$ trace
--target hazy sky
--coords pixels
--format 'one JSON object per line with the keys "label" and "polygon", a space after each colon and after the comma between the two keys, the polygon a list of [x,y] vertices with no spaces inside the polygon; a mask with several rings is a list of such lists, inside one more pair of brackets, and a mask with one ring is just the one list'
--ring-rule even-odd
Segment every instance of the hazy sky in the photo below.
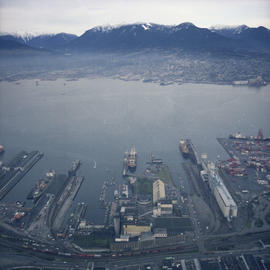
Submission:
{"label": "hazy sky", "polygon": [[98,25],[112,25],[139,22],[151,22],[163,24],[178,24],[182,22],[191,22],[200,27],[209,27],[213,25],[236,25],[245,24],[249,26],[257,26],[262,25],[270,28],[270,0],[87,0],[0,0],[0,32],[39,33],[51,33],[64,32],[78,34],[78,35],[91,28]]}

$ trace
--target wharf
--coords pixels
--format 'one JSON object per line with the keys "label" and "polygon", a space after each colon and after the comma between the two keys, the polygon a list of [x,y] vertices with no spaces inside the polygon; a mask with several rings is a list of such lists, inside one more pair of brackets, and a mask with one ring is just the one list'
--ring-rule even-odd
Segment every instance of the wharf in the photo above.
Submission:
{"label": "wharf", "polygon": [[35,211],[31,211],[31,222],[28,227],[27,232],[33,236],[39,237],[40,238],[47,239],[48,235],[50,234],[50,230],[47,221],[51,205],[54,203],[54,196],[51,194],[47,194],[47,195],[42,197],[42,202],[40,203],[40,207],[36,208],[35,207]]}
{"label": "wharf", "polygon": [[153,165],[162,165],[163,164],[163,160],[159,158],[155,158],[153,154],[151,153],[150,157],[150,161],[146,162],[146,164]]}
{"label": "wharf", "polygon": [[186,140],[187,144],[187,147],[189,151],[189,158],[193,161],[195,165],[201,165],[201,161],[196,149],[195,148],[191,140],[189,139]]}
{"label": "wharf", "polygon": [[72,177],[71,177],[69,182],[59,199],[56,204],[57,205],[55,211],[55,217],[53,225],[53,230],[58,231],[60,228],[64,220],[65,214],[69,209],[72,203],[72,202],[76,196],[81,185],[84,179],[83,177],[74,176]]}
{"label": "wharf", "polygon": [[248,137],[244,139],[240,138],[228,137],[230,138],[218,138],[217,140],[229,155],[231,157],[225,161],[220,162],[219,166],[223,176],[226,181],[226,184],[229,188],[232,194],[237,193],[242,202],[250,200],[263,192],[269,192],[270,184],[267,177],[270,160],[270,152],[267,140],[260,140]]}
{"label": "wharf", "polygon": [[234,157],[234,155],[233,146],[232,148],[229,144],[229,140],[231,139],[221,138],[217,138],[217,140],[224,149],[228,154],[230,157]]}
{"label": "wharf", "polygon": [[83,203],[78,203],[75,209],[72,213],[71,217],[69,221],[69,232],[76,231],[77,227],[78,227],[79,223],[81,220],[85,215],[87,207],[87,204]]}
{"label": "wharf", "polygon": [[43,153],[42,153],[38,151],[33,151],[29,153],[23,151],[15,157],[8,165],[3,167],[2,170],[0,177],[1,181],[0,190],[0,200],[2,200],[9,192],[27,173],[43,156]]}
{"label": "wharf", "polygon": [[182,164],[183,168],[186,174],[190,184],[190,188],[189,193],[191,196],[195,193],[198,197],[200,197],[200,193],[197,187],[197,182],[199,182],[194,175],[194,170],[193,165],[189,162],[185,162],[183,163]]}

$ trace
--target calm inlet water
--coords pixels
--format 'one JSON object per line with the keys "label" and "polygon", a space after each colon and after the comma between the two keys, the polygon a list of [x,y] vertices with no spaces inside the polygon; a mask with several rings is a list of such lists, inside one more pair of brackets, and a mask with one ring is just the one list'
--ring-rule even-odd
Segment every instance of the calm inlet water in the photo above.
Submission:
{"label": "calm inlet water", "polygon": [[[4,201],[25,200],[29,191],[36,181],[42,177],[48,170],[53,169],[58,173],[66,173],[74,159],[79,159],[83,162],[78,174],[85,176],[85,180],[75,200],[88,202],[87,218],[96,223],[103,223],[103,212],[99,208],[98,198],[103,181],[112,176],[116,177],[118,183],[122,182],[121,176],[123,153],[134,145],[138,153],[138,170],[142,171],[145,163],[149,158],[151,151],[157,157],[161,158],[170,166],[176,183],[179,176],[184,176],[181,166],[181,157],[178,150],[178,139],[183,138],[191,138],[199,152],[208,153],[208,158],[215,161],[218,157],[225,158],[226,154],[216,140],[217,137],[226,137],[231,133],[239,131],[248,135],[256,135],[259,128],[263,128],[265,135],[270,136],[269,116],[270,112],[270,86],[257,89],[242,87],[237,88],[230,86],[192,84],[163,86],[138,82],[129,82],[107,79],[82,79],[78,81],[41,81],[37,87],[34,80],[24,80],[17,83],[0,82],[0,144],[5,145],[6,153],[2,158],[8,160],[21,150],[40,150],[46,155],[21,181],[6,197]],[[97,165],[95,170],[94,161]]]}

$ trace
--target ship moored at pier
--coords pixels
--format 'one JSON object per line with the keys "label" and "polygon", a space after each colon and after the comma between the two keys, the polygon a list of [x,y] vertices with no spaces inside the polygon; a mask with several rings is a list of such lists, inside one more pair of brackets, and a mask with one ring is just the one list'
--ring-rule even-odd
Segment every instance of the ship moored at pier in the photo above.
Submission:
{"label": "ship moored at pier", "polygon": [[137,154],[135,148],[136,147],[132,147],[129,153],[128,152],[127,161],[127,166],[130,171],[134,171],[136,170],[137,162]]}
{"label": "ship moored at pier", "polygon": [[77,173],[76,172],[80,166],[81,163],[80,160],[76,160],[72,162],[72,166],[70,170],[68,171],[69,175],[69,176],[73,176]]}
{"label": "ship moored at pier", "polygon": [[54,177],[55,176],[55,172],[53,171],[51,171],[46,173],[46,177],[43,179],[38,180],[35,185],[36,186],[32,188],[30,192],[27,196],[27,199],[31,200],[32,199],[36,201],[37,200],[41,197],[42,194],[44,194],[48,187],[51,181]]}
{"label": "ship moored at pier", "polygon": [[179,149],[182,154],[184,158],[188,158],[189,154],[189,149],[188,149],[186,140],[182,139],[179,141]]}
{"label": "ship moored at pier", "polygon": [[244,135],[239,132],[238,132],[235,134],[231,134],[229,135],[229,139],[247,140],[266,141],[270,141],[270,137],[264,137],[263,132],[263,130],[261,129],[259,129],[257,136],[248,136]]}

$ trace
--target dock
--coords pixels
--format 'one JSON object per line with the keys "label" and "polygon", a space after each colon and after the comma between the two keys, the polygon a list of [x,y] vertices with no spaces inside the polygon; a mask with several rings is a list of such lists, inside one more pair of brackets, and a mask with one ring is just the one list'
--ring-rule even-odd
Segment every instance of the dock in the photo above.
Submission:
{"label": "dock", "polygon": [[0,177],[0,200],[2,200],[11,190],[30,170],[43,156],[43,153],[36,151],[29,152],[22,151],[22,152],[18,154],[15,158],[6,165],[1,168]]}
{"label": "dock", "polygon": [[189,139],[186,140],[187,144],[187,147],[189,151],[189,156],[191,160],[192,160],[195,165],[201,165],[201,160],[198,153],[197,152],[197,151],[194,146],[191,140]]}
{"label": "dock", "polygon": [[77,194],[82,183],[84,179],[83,177],[74,176],[72,177],[71,177],[69,182],[65,189],[64,190],[56,204],[55,214],[55,218],[53,223],[53,227],[52,227],[54,231],[58,231],[63,223],[66,212],[68,211],[73,201]]}

